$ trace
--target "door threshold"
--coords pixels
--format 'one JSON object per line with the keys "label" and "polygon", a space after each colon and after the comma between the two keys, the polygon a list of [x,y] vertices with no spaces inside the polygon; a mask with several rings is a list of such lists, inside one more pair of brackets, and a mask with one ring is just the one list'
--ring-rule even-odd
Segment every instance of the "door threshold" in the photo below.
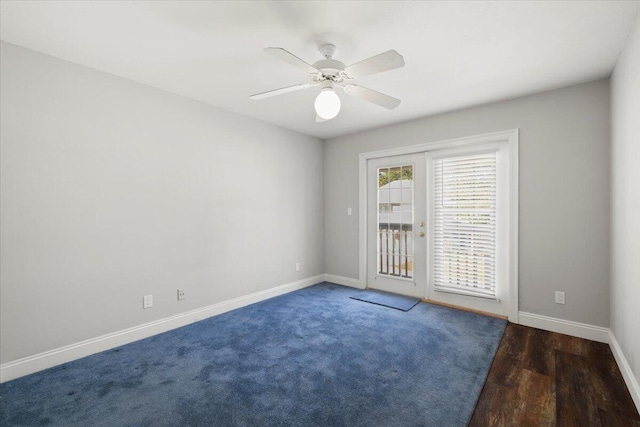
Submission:
{"label": "door threshold", "polygon": [[424,298],[420,301],[427,303],[435,305],[443,306],[445,307],[459,310],[473,313],[482,315],[496,318],[509,321],[507,316],[506,316],[479,310],[469,308],[452,304],[441,302]]}

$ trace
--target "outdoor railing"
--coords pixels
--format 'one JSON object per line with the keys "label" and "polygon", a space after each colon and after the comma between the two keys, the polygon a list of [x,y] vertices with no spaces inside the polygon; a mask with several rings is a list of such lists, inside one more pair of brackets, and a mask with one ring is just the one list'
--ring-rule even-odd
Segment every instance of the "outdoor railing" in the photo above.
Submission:
{"label": "outdoor railing", "polygon": [[413,278],[413,234],[412,225],[380,224],[378,232],[378,274],[406,278]]}

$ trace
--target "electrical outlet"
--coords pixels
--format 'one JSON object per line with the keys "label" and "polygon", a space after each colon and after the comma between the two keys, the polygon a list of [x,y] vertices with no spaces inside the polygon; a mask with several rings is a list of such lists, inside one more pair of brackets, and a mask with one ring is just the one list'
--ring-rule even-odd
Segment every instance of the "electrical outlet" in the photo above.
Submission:
{"label": "electrical outlet", "polygon": [[296,263],[295,266],[295,271],[298,272],[300,271],[300,263]]}
{"label": "electrical outlet", "polygon": [[143,297],[143,309],[147,309],[152,307],[153,305],[153,299],[152,295],[147,295]]}
{"label": "electrical outlet", "polygon": [[558,304],[565,304],[565,292],[561,291],[556,291],[555,294],[555,303]]}
{"label": "electrical outlet", "polygon": [[184,300],[186,297],[186,293],[185,289],[178,289],[177,292],[177,299],[180,300]]}
{"label": "electrical outlet", "polygon": [[352,215],[352,208],[349,207],[347,210],[347,215],[350,216]]}

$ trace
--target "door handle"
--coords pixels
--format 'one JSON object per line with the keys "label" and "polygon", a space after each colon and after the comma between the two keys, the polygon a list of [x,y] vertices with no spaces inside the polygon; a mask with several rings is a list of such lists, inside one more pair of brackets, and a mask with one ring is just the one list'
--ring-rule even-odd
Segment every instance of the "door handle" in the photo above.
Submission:
{"label": "door handle", "polygon": [[423,237],[425,236],[425,232],[419,232],[418,235],[419,237]]}

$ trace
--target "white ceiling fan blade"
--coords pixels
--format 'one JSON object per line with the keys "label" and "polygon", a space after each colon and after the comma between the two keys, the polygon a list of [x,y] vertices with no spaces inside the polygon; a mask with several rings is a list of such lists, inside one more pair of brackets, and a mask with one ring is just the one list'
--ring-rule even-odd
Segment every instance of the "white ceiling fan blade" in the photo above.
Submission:
{"label": "white ceiling fan blade", "polygon": [[318,86],[320,84],[310,84],[304,83],[306,84],[300,84],[269,91],[256,94],[250,96],[250,99],[254,100],[258,100],[266,98],[277,95],[295,91],[309,88],[314,86]]}
{"label": "white ceiling fan blade", "polygon": [[347,94],[361,98],[375,104],[388,109],[393,109],[399,106],[401,102],[401,100],[364,87],[359,86],[350,84],[343,87],[344,90]]}
{"label": "white ceiling fan blade", "polygon": [[349,66],[344,69],[344,73],[348,76],[353,79],[381,72],[403,67],[405,64],[403,57],[399,53],[394,50],[391,50],[369,58]]}
{"label": "white ceiling fan blade", "polygon": [[307,73],[314,74],[319,71],[311,65],[284,49],[282,48],[270,47],[265,49],[266,52],[295,66],[301,69]]}

